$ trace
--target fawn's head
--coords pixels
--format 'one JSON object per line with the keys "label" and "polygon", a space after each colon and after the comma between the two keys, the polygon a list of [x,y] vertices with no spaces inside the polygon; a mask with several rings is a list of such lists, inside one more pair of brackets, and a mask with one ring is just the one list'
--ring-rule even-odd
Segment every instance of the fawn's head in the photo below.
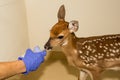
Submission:
{"label": "fawn's head", "polygon": [[44,45],[45,49],[50,50],[48,49],[53,49],[51,48],[57,46],[61,46],[66,43],[64,42],[66,38],[67,38],[69,34],[76,32],[78,29],[78,21],[74,21],[76,20],[69,22],[65,21],[65,9],[63,4],[59,9],[57,17],[58,17],[58,22],[54,25],[50,31],[50,37],[48,41],[45,45],[45,47]]}

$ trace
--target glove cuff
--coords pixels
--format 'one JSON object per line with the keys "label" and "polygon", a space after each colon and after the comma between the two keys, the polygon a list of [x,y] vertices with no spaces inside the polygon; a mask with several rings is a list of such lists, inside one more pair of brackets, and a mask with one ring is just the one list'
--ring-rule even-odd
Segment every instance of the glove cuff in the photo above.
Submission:
{"label": "glove cuff", "polygon": [[29,70],[28,70],[23,57],[18,57],[18,60],[22,60],[24,62],[26,69],[26,71],[24,72],[22,72],[22,74],[26,74],[25,75],[29,73]]}

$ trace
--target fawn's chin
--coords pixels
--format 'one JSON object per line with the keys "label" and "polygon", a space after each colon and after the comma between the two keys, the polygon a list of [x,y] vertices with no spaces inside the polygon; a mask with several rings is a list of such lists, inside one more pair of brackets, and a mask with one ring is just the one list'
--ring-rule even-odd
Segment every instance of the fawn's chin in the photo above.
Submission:
{"label": "fawn's chin", "polygon": [[52,51],[52,49],[47,49],[47,51]]}
{"label": "fawn's chin", "polygon": [[52,50],[52,47],[50,47],[45,50],[50,51]]}

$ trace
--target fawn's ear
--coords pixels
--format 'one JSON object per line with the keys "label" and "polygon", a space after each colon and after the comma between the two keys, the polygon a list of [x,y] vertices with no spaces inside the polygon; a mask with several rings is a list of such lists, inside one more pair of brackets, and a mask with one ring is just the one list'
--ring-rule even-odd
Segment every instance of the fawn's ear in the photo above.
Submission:
{"label": "fawn's ear", "polygon": [[60,5],[62,6],[60,7],[57,15],[58,19],[58,21],[64,21],[65,17],[65,9],[64,5]]}
{"label": "fawn's ear", "polygon": [[78,21],[74,20],[73,20],[69,22],[68,28],[71,33],[74,32],[76,32],[78,30],[79,26],[79,25]]}

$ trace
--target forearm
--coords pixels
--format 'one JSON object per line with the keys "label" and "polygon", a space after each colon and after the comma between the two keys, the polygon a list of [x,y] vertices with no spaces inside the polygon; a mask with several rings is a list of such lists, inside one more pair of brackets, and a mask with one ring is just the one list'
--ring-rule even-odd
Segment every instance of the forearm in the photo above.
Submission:
{"label": "forearm", "polygon": [[26,71],[26,68],[24,62],[21,60],[17,60],[19,61],[5,62],[0,62],[0,79],[8,78],[8,77],[21,73]]}
{"label": "forearm", "polygon": [[46,56],[46,51],[45,50],[41,51],[40,51],[39,47],[35,47],[34,50],[35,48],[34,53],[31,49],[27,49],[26,51],[26,55],[25,53],[24,57],[19,57],[17,61],[5,62],[0,62],[0,80],[3,79],[7,78],[14,75],[22,73],[27,74],[32,71],[33,71],[37,70],[40,65],[44,60],[44,56]]}

